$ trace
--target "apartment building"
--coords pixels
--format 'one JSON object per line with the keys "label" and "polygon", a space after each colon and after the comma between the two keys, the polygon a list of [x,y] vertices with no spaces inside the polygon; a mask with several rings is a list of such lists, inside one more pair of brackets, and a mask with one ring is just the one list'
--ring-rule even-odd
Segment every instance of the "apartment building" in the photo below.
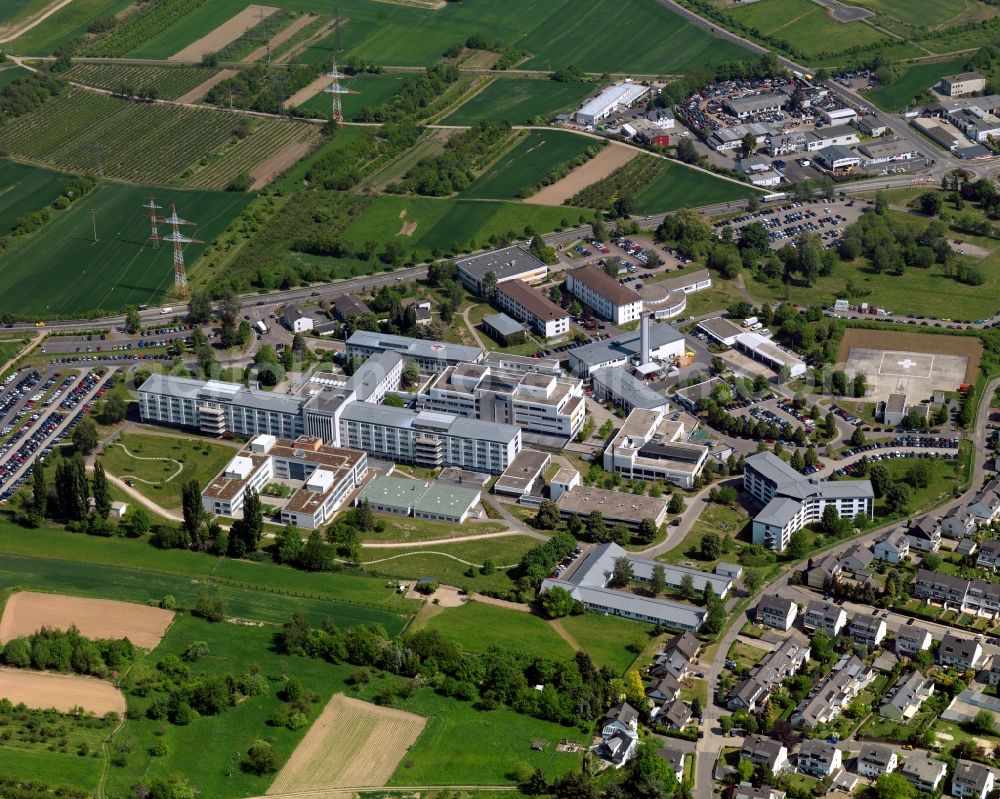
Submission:
{"label": "apartment building", "polygon": [[915,625],[903,625],[897,630],[895,642],[895,651],[898,656],[912,656],[918,652],[929,649],[933,640],[929,631]]}
{"label": "apartment building", "polygon": [[628,479],[659,480],[667,481],[684,488],[692,488],[708,457],[709,449],[706,445],[688,443],[677,440],[683,432],[683,425],[670,420],[662,410],[649,410],[633,409],[603,454],[603,469],[619,474]]}
{"label": "apartment building", "polygon": [[862,613],[856,613],[848,626],[848,634],[857,642],[873,647],[878,646],[886,635],[887,627],[885,620],[872,614]]}
{"label": "apartment building", "polygon": [[992,793],[995,785],[995,774],[990,767],[980,763],[964,760],[958,760],[952,778],[952,784],[951,795],[957,799],[984,799]]}
{"label": "apartment building", "polygon": [[762,735],[750,735],[745,738],[739,754],[757,765],[763,766],[766,770],[775,773],[779,773],[789,768],[788,753],[787,749],[781,742]]}
{"label": "apartment building", "polygon": [[497,286],[514,281],[535,284],[542,282],[547,276],[548,270],[546,264],[522,247],[516,245],[471,256],[455,261],[459,278],[468,290],[479,296],[483,296],[483,287],[488,275],[492,274]]}
{"label": "apartment building", "polygon": [[825,602],[818,600],[813,600],[808,603],[803,619],[803,626],[808,631],[823,631],[831,637],[836,637],[847,623],[847,616],[842,607],[831,602]]}
{"label": "apartment building", "polygon": [[916,715],[923,703],[934,694],[934,684],[932,680],[923,676],[918,670],[906,675],[902,675],[890,689],[879,709],[879,713],[881,717],[897,721],[909,721]]}
{"label": "apartment building", "polygon": [[937,659],[940,664],[946,666],[953,666],[964,669],[975,669],[980,665],[983,655],[983,650],[980,642],[976,639],[959,636],[949,631],[942,638],[937,654]]}
{"label": "apartment building", "polygon": [[875,678],[875,671],[854,655],[844,655],[825,678],[818,683],[803,702],[793,712],[790,720],[793,725],[811,728],[830,721],[838,717],[846,706],[850,704]]}
{"label": "apartment building", "polygon": [[302,436],[293,441],[280,439],[267,435],[258,435],[251,440],[203,490],[202,501],[205,511],[215,515],[236,516],[241,512],[247,490],[252,489],[258,492],[273,480],[300,481],[300,485],[281,506],[281,519],[283,523],[307,529],[315,529],[326,523],[341,506],[348,494],[361,484],[367,471],[367,456],[365,452],[326,446],[319,438]]}
{"label": "apartment building", "polygon": [[899,773],[919,791],[933,794],[944,778],[947,772],[947,765],[942,761],[915,754],[910,754],[899,769]]}
{"label": "apartment building", "polygon": [[643,308],[643,300],[638,293],[624,285],[595,265],[589,264],[566,272],[566,287],[571,294],[593,310],[596,314],[617,324],[638,320]]}
{"label": "apartment building", "polygon": [[903,561],[909,554],[910,546],[907,537],[903,531],[897,530],[889,533],[875,543],[873,550],[875,559],[887,563],[895,565]]}
{"label": "apartment building", "polygon": [[798,612],[798,607],[794,602],[786,598],[775,595],[764,595],[756,607],[756,617],[758,621],[771,627],[785,631],[789,630],[793,625]]}
{"label": "apartment building", "polygon": [[529,326],[539,335],[547,339],[563,336],[569,333],[570,316],[568,312],[533,288],[520,280],[509,280],[498,286],[493,300],[500,308],[514,318]]}
{"label": "apartment building", "polygon": [[832,776],[842,768],[842,754],[835,744],[819,739],[806,739],[801,744],[796,761],[797,770],[821,779]]}
{"label": "apartment building", "polygon": [[756,453],[746,459],[743,481],[744,491],[765,506],[753,519],[752,535],[753,541],[779,553],[785,549],[793,533],[808,524],[821,521],[825,507],[832,506],[840,518],[853,518],[862,513],[872,519],[874,512],[874,495],[870,481],[833,481],[812,479],[801,474],[770,452]]}
{"label": "apartment building", "polygon": [[586,412],[582,380],[535,372],[520,372],[480,363],[467,363],[448,367],[430,382],[417,397],[417,408],[450,413],[489,422],[518,425],[526,433],[566,440],[575,437],[584,424]]}
{"label": "apartment building", "polygon": [[859,775],[868,778],[873,779],[884,774],[894,772],[898,765],[898,757],[895,751],[887,746],[869,743],[862,743],[861,749],[857,759],[857,770]]}

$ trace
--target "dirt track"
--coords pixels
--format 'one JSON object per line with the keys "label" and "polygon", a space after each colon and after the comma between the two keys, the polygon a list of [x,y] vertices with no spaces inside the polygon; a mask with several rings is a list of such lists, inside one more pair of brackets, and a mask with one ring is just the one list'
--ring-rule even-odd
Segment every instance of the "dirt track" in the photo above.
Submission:
{"label": "dirt track", "polygon": [[23,703],[29,707],[41,709],[53,708],[61,712],[68,712],[73,708],[79,706],[100,716],[113,711],[123,716],[126,709],[126,700],[122,693],[108,682],[88,677],[29,671],[17,669],[0,668],[0,697],[8,699],[14,704]]}
{"label": "dirt track", "polygon": [[311,138],[290,143],[255,168],[250,175],[252,183],[251,188],[255,190],[264,187],[275,177],[281,174],[307,154],[314,142]]}
{"label": "dirt track", "polygon": [[852,348],[859,347],[893,351],[962,356],[968,357],[965,381],[971,383],[975,382],[982,354],[982,342],[977,337],[921,333],[905,331],[872,330],[860,328],[847,328],[844,333],[838,352],[838,363],[845,363]]}
{"label": "dirt track", "polygon": [[267,46],[259,48],[251,53],[246,57],[245,61],[252,62],[256,61],[266,56],[269,50],[273,53],[276,49],[293,37],[298,32],[310,24],[316,19],[317,15],[313,14],[306,14],[294,20],[290,25],[289,25],[278,33],[269,41]]}
{"label": "dirt track", "polygon": [[567,176],[543,189],[524,201],[529,203],[552,206],[560,205],[586,187],[606,177],[615,170],[627,163],[639,154],[638,150],[615,142],[611,142],[593,159],[571,171]]}
{"label": "dirt track", "polygon": [[423,730],[426,719],[417,715],[386,707],[382,707],[338,694],[333,697],[296,748],[267,791],[271,794],[316,791],[346,787],[384,786]]}
{"label": "dirt track", "polygon": [[0,643],[35,632],[43,626],[65,630],[74,624],[84,637],[92,639],[117,639],[126,637],[135,645],[144,649],[153,649],[160,641],[173,619],[173,612],[149,606],[112,600],[90,599],[63,595],[28,592],[17,592],[8,599],[0,623]]}
{"label": "dirt track", "polygon": [[227,69],[223,69],[207,80],[187,92],[175,101],[180,104],[193,103],[199,100],[207,94],[210,89],[227,79],[233,77],[239,73],[235,70]]}
{"label": "dirt track", "polygon": [[236,40],[248,30],[258,24],[262,19],[270,16],[278,11],[276,7],[257,5],[250,5],[242,11],[203,37],[167,59],[171,61],[198,61],[207,53],[214,53]]}
{"label": "dirt track", "polygon": [[315,95],[323,90],[331,83],[331,79],[324,74],[312,81],[292,95],[285,103],[286,108],[298,106],[307,101]]}

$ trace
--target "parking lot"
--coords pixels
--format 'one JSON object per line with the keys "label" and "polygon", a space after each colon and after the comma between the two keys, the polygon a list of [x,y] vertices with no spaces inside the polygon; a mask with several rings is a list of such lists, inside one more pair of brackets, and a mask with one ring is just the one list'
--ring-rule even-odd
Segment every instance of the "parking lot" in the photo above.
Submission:
{"label": "parking lot", "polygon": [[737,239],[744,228],[755,222],[762,224],[767,230],[772,249],[776,250],[790,243],[800,234],[811,233],[817,235],[825,248],[831,248],[839,242],[847,226],[857,221],[865,205],[864,201],[851,200],[798,202],[784,203],[777,207],[741,215],[731,220],[716,222],[714,226],[718,232],[728,225],[733,228]]}

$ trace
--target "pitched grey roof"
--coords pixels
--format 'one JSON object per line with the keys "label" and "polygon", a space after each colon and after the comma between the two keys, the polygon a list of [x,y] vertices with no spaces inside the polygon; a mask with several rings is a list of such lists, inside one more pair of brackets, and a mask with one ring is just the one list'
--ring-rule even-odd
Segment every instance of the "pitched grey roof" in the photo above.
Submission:
{"label": "pitched grey roof", "polygon": [[800,746],[799,755],[824,762],[829,764],[833,760],[834,754],[838,748],[833,744],[821,739],[805,739]]}
{"label": "pitched grey roof", "polygon": [[606,719],[612,721],[618,721],[624,724],[629,725],[638,720],[638,713],[628,702],[622,702],[611,707],[606,714]]}
{"label": "pitched grey roof", "polygon": [[776,595],[764,595],[758,603],[757,609],[758,613],[766,611],[782,616],[786,616],[789,611],[796,604],[789,599]]}
{"label": "pitched grey roof", "polygon": [[[640,346],[640,332],[637,330],[620,334],[609,339],[595,342],[570,350],[570,360],[576,359],[589,367],[598,366],[612,361],[627,360],[638,353]],[[683,335],[666,323],[650,323],[650,346],[654,349],[683,339]]]}
{"label": "pitched grey roof", "polygon": [[482,321],[485,325],[494,330],[501,336],[508,336],[525,332],[525,328],[521,323],[504,313],[496,313],[484,317]]}
{"label": "pitched grey roof", "polygon": [[605,367],[591,372],[590,377],[595,385],[600,384],[606,387],[612,392],[633,407],[645,409],[656,409],[668,404],[665,396],[651,388],[644,382],[635,377],[626,369],[622,367]]}
{"label": "pitched grey roof", "polygon": [[455,362],[478,362],[483,356],[484,352],[482,348],[368,331],[359,330],[354,332],[347,342],[348,349],[353,346],[375,350],[393,350],[401,353],[405,356],[430,360],[439,360]]}
{"label": "pitched grey roof", "polygon": [[697,653],[701,647],[701,642],[694,636],[687,632],[672,636],[664,645],[664,651],[669,652],[676,650],[689,661],[693,660]]}

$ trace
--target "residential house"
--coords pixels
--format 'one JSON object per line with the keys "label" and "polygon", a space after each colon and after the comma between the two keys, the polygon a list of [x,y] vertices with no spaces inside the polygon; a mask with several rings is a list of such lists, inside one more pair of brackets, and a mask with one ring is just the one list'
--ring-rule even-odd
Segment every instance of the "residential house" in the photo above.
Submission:
{"label": "residential house", "polygon": [[814,562],[812,568],[808,570],[807,577],[807,585],[818,590],[824,590],[829,581],[836,581],[844,570],[844,567],[840,558],[832,555],[828,555],[818,561]]}
{"label": "residential house", "polygon": [[678,782],[679,783],[683,781],[684,771],[684,760],[685,754],[682,750],[675,747],[667,746],[659,751],[659,755],[668,763]]}
{"label": "residential house", "polygon": [[889,564],[897,564],[903,561],[909,554],[909,541],[905,533],[901,530],[896,530],[887,534],[876,542],[874,546],[874,558]]}
{"label": "residential house", "polygon": [[956,554],[962,557],[970,558],[978,551],[979,547],[978,543],[972,538],[966,538],[959,542],[955,549]]}
{"label": "residential house", "polygon": [[863,743],[857,759],[857,771],[860,776],[871,778],[876,778],[884,774],[894,772],[898,765],[898,757],[895,751],[887,746],[869,743]]}
{"label": "residential house", "polygon": [[843,608],[830,602],[823,602],[816,599],[808,603],[803,620],[803,624],[807,631],[822,630],[832,637],[836,637],[847,623],[847,617]]}
{"label": "residential house", "polygon": [[986,673],[986,679],[991,686],[995,686],[1000,685],[1000,657],[994,656],[991,660],[989,669]]}
{"label": "residential house", "polygon": [[763,735],[750,735],[745,738],[740,753],[741,757],[748,759],[756,765],[762,766],[767,770],[773,773],[780,773],[789,767],[788,754],[787,748],[780,742]]}
{"label": "residential house", "polygon": [[701,648],[701,642],[689,632],[674,635],[666,641],[663,649],[657,657],[653,668],[662,669],[664,674],[668,674],[679,680],[685,677]]}
{"label": "residential house", "polygon": [[833,744],[825,740],[813,739],[807,739],[802,742],[797,758],[797,771],[817,777],[821,779],[833,775],[842,768],[842,752]]}
{"label": "residential house", "polygon": [[944,778],[947,772],[947,765],[942,761],[914,754],[907,758],[899,769],[899,773],[905,778],[919,791],[933,793]]}
{"label": "residential house", "polygon": [[887,633],[887,625],[883,618],[868,613],[857,613],[848,625],[848,634],[855,640],[868,646],[878,646]]}
{"label": "residential house", "polygon": [[936,552],[940,546],[941,536],[940,525],[928,516],[924,516],[910,524],[906,531],[906,536],[911,549],[918,550],[922,552]]}
{"label": "residential house", "polygon": [[1000,478],[994,478],[980,491],[973,502],[969,505],[967,510],[977,525],[989,524],[1000,518]]}
{"label": "residential house", "polygon": [[676,730],[680,730],[687,726],[692,717],[691,708],[687,703],[679,699],[676,699],[672,702],[663,706],[657,718],[669,729]]}
{"label": "residential house", "polygon": [[847,550],[841,557],[841,564],[845,570],[853,574],[858,574],[866,571],[869,567],[874,558],[873,552],[869,549],[860,545],[854,545]]}
{"label": "residential house", "polygon": [[281,320],[289,330],[295,333],[301,333],[311,330],[314,326],[314,319],[310,316],[302,311],[295,305],[285,307]]}
{"label": "residential house", "polygon": [[602,725],[602,736],[607,736],[619,732],[637,732],[638,726],[638,713],[628,702],[621,702],[609,708]]}
{"label": "residential house", "polygon": [[986,765],[965,760],[959,760],[953,773],[951,795],[957,799],[985,799],[994,790],[995,778],[994,772]]}
{"label": "residential house", "polygon": [[727,704],[730,710],[742,709],[753,712],[766,703],[771,693],[785,679],[797,673],[809,661],[810,651],[808,644],[797,635],[793,635],[783,641],[779,647],[768,654],[754,667],[749,676],[740,682],[728,697]]}
{"label": "residential house", "polygon": [[773,595],[765,595],[757,605],[756,617],[758,621],[774,628],[786,631],[792,627],[798,612],[797,605],[789,599]]}
{"label": "residential house", "polygon": [[957,508],[953,510],[941,520],[941,529],[942,533],[950,538],[957,540],[974,535],[976,530],[976,523],[974,517],[964,508]]}
{"label": "residential house", "polygon": [[949,631],[942,638],[937,654],[938,663],[945,666],[955,666],[965,669],[975,669],[980,662],[983,654],[982,647],[977,639],[958,636]]}
{"label": "residential house", "polygon": [[680,681],[672,675],[668,674],[655,680],[646,687],[645,695],[655,702],[664,703],[669,703],[679,698],[681,687]]}
{"label": "residential house", "polygon": [[993,570],[1000,568],[1000,540],[991,539],[982,542],[979,548],[979,552],[976,563],[978,568],[987,568]]}
{"label": "residential house", "polygon": [[638,741],[638,712],[627,703],[623,702],[611,707],[602,723],[601,732],[602,742],[598,749],[598,754],[617,767],[621,767],[633,757]]}
{"label": "residential house", "polygon": [[347,295],[335,296],[331,301],[332,309],[336,317],[341,321],[345,322],[352,317],[358,318],[371,312],[367,305],[359,298],[353,295]]}
{"label": "residential house", "polygon": [[928,630],[918,625],[902,625],[896,633],[895,646],[895,653],[900,656],[906,655],[911,656],[919,652],[930,648],[933,638]]}
{"label": "residential house", "polygon": [[879,709],[879,715],[883,718],[899,721],[909,721],[917,713],[924,702],[934,694],[934,685],[933,681],[925,677],[917,670],[908,675],[900,676],[886,697]]}
{"label": "residential house", "polygon": [[913,585],[913,595],[920,599],[928,599],[936,601],[946,606],[950,605],[959,608],[964,607],[969,587],[969,581],[964,579],[923,569],[919,569]]}
{"label": "residential house", "polygon": [[846,706],[850,704],[875,678],[875,671],[856,656],[844,654],[828,675],[815,686],[790,716],[791,723],[796,726],[811,728],[819,724],[826,723],[838,717]]}
{"label": "residential house", "polygon": [[785,799],[786,793],[765,785],[757,788],[748,782],[741,782],[734,790],[732,799]]}

